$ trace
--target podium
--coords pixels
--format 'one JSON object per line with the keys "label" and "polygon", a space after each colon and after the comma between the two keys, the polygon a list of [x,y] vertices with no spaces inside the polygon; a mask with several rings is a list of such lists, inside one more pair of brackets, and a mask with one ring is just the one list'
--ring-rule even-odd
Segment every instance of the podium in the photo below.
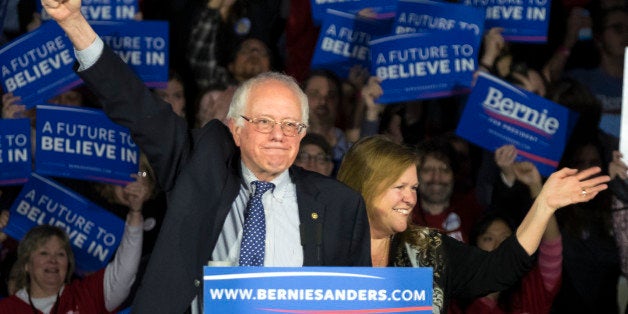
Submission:
{"label": "podium", "polygon": [[340,267],[204,267],[203,313],[341,313],[345,312],[360,313],[432,313],[432,301],[433,273],[432,268],[404,268]]}

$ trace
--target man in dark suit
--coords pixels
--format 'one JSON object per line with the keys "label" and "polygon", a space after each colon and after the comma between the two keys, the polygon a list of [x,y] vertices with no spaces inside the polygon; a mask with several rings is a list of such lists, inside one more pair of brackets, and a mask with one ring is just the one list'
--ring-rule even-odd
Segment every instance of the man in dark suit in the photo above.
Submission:
{"label": "man in dark suit", "polygon": [[193,300],[202,300],[202,267],[215,261],[233,264],[239,259],[246,203],[251,196],[252,182],[258,180],[274,183],[274,188],[262,197],[266,220],[263,265],[268,266],[371,266],[369,228],[363,200],[357,193],[335,180],[291,166],[299,150],[299,142],[304,135],[308,116],[307,98],[291,77],[275,73],[266,74],[248,81],[236,91],[228,115],[228,127],[215,119],[201,129],[190,131],[183,119],[175,115],[168,104],[155,97],[121,60],[99,38],[80,13],[80,0],[43,0],[44,7],[68,35],[76,49],[79,62],[78,73],[103,103],[105,112],[113,121],[130,129],[134,140],[148,157],[161,186],[168,193],[168,210],[161,231],[133,306],[134,313],[180,313],[190,310],[195,313],[200,307],[190,305]]}

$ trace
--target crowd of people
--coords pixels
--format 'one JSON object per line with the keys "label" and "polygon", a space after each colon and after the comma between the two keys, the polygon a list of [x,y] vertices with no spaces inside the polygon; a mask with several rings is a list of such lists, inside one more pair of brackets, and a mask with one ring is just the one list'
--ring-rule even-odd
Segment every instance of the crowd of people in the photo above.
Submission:
{"label": "crowd of people", "polygon": [[[376,102],[384,92],[377,78],[355,65],[345,79],[330,70],[309,68],[319,30],[312,21],[310,0],[277,1],[209,0],[141,1],[137,19],[170,21],[170,66],[167,88],[149,90],[99,37],[80,13],[81,0],[42,0],[44,9],[72,40],[84,85],[54,97],[48,103],[100,108],[115,122],[130,129],[142,153],[140,171],[126,187],[62,178],[57,180],[127,221],[118,253],[103,270],[90,274],[75,273],[74,257],[64,230],[47,226],[33,228],[20,242],[0,232],[0,313],[64,313],[71,311],[110,313],[129,307],[136,313],[202,313],[202,266],[213,263],[243,264],[252,209],[249,200],[257,199],[264,212],[261,254],[254,258],[259,266],[331,266],[430,267],[434,268],[433,313],[618,313],[627,306],[620,293],[628,288],[620,279],[628,275],[628,171],[618,149],[625,47],[628,43],[628,9],[624,0],[552,1],[548,42],[544,45],[505,42],[501,28],[486,29],[477,68],[580,113],[556,172],[544,179],[533,163],[519,160],[516,146],[507,144],[490,153],[454,134],[466,100],[464,95],[383,105]],[[42,24],[33,1],[9,0],[1,40],[4,44]],[[26,110],[18,96],[2,93],[2,119],[37,118],[35,109]],[[21,186],[0,186],[0,230],[10,222],[9,210]],[[591,38],[582,35],[589,28]]]}

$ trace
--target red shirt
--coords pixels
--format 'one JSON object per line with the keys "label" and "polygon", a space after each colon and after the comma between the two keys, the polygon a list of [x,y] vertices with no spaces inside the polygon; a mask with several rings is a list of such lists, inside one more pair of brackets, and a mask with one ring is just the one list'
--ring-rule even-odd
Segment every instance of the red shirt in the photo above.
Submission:
{"label": "red shirt", "polygon": [[413,210],[412,217],[413,223],[421,226],[425,226],[440,230],[446,234],[460,241],[467,243],[470,232],[473,226],[484,210],[484,209],[477,201],[472,191],[462,195],[452,197],[449,208],[445,209],[441,214],[433,215],[422,209],[419,201]]}
{"label": "red shirt", "polygon": [[[73,280],[70,284],[66,285],[59,299],[59,303],[57,313],[62,314],[87,314],[110,313],[106,309],[104,299],[103,283],[104,277],[104,268],[95,273],[80,280]],[[33,310],[29,304],[15,295],[10,296],[10,297],[0,300],[0,314],[33,314]],[[37,313],[42,313],[38,310]]]}

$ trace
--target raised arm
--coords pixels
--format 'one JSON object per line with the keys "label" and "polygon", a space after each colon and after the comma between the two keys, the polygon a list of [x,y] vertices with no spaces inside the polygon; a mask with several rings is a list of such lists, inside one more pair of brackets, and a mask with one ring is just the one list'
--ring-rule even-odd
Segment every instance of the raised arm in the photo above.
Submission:
{"label": "raised arm", "polygon": [[81,5],[81,0],[42,0],[42,4],[47,12],[59,25],[66,33],[77,50],[83,50],[90,46],[97,37],[96,33],[88,23],[82,14],[80,9]]}
{"label": "raised arm", "polygon": [[113,261],[108,264],[105,271],[104,283],[104,294],[106,307],[110,312],[117,308],[128,296],[135,279],[138,269],[141,257],[143,238],[143,223],[142,208],[143,204],[151,195],[151,188],[146,177],[141,177],[133,173],[133,176],[137,180],[126,185],[122,194],[122,199],[129,209],[126,220],[125,231],[120,245]]}
{"label": "raised arm", "polygon": [[154,170],[160,186],[166,191],[171,189],[179,172],[179,166],[191,144],[186,121],[175,114],[170,105],[154,95],[132,69],[119,58],[112,49],[106,46],[83,17],[80,10],[80,0],[44,0],[43,4],[50,15],[68,35],[77,51],[76,55],[80,65],[77,72],[91,91],[96,95],[103,106],[103,110],[112,121],[129,129],[134,141],[147,156]]}
{"label": "raised arm", "polygon": [[593,167],[579,172],[575,169],[564,168],[552,174],[547,180],[528,213],[520,225],[516,232],[516,236],[519,242],[528,254],[532,255],[538,247],[550,219],[556,210],[562,207],[573,204],[588,201],[592,199],[601,191],[607,188],[607,183],[610,179],[608,175],[595,176],[602,170],[598,167]]}
{"label": "raised arm", "polygon": [[502,35],[504,29],[499,27],[493,27],[484,35],[483,40],[483,44],[484,52],[480,60],[480,68],[478,69],[491,73],[495,72],[495,62],[498,58],[500,54],[502,49],[507,45]]}
{"label": "raised arm", "polygon": [[383,93],[379,79],[374,76],[369,78],[366,85],[361,89],[360,94],[361,99],[358,101],[363,102],[364,110],[364,119],[362,122],[361,133],[360,137],[370,136],[376,134],[378,130],[380,121],[380,115],[384,108],[382,105],[377,103],[376,101]]}

